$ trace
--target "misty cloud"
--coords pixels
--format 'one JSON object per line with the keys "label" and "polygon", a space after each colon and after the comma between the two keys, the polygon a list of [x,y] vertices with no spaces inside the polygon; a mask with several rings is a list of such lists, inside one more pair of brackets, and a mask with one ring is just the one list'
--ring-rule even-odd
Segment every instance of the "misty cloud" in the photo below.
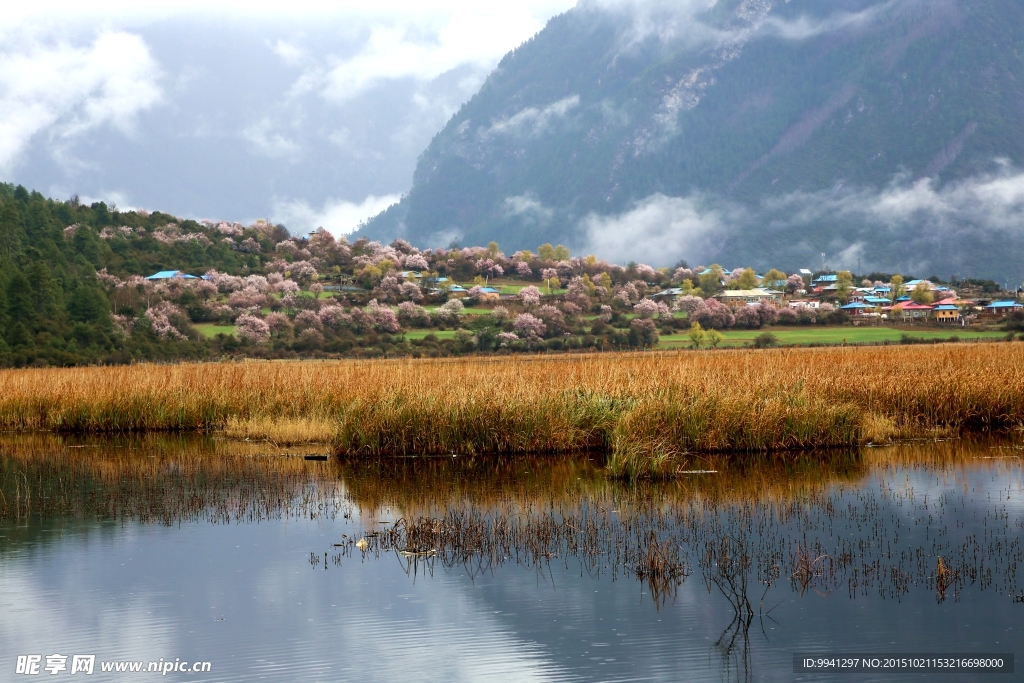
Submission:
{"label": "misty cloud", "polygon": [[[719,196],[707,194],[678,197],[653,194],[622,213],[608,216],[590,214],[580,223],[581,240],[580,249],[621,261],[636,260],[663,266],[684,258],[692,263],[742,259],[758,267],[796,268],[819,264],[823,251],[830,267],[894,270],[897,266],[905,272],[928,276],[937,269],[971,267],[965,250],[981,245],[1024,238],[1024,171],[1002,160],[993,172],[941,185],[933,178],[912,179],[909,175],[897,176],[885,187],[839,185],[826,190],[778,195],[746,207]],[[757,245],[770,241],[786,256],[783,263],[757,263]],[[929,261],[920,256],[924,246],[943,261]],[[831,236],[818,238],[817,228],[827,227]],[[948,245],[946,250],[934,248],[936,243]]]}
{"label": "misty cloud", "polygon": [[898,0],[890,0],[869,7],[859,12],[836,12],[821,19],[803,15],[794,20],[784,20],[777,17],[768,16],[764,18],[759,27],[759,33],[789,40],[803,40],[825,34],[858,29],[868,26],[897,5]]}
{"label": "misty cloud", "polygon": [[74,45],[65,41],[41,39],[34,35],[5,36],[4,46],[0,50],[0,170],[9,171],[24,152],[34,136],[48,129],[55,151],[65,154],[63,147],[89,131],[108,124],[124,134],[132,134],[137,114],[158,104],[162,98],[159,69],[142,37],[124,32],[106,31],[101,33],[88,45]]}
{"label": "misty cloud", "polygon": [[553,120],[565,117],[569,111],[578,106],[580,100],[578,95],[572,95],[540,108],[534,107],[528,107],[507,118],[499,120],[491,125],[484,134],[533,135],[539,134],[547,130]]}
{"label": "misty cloud", "polygon": [[705,196],[671,197],[658,193],[644,199],[622,214],[611,216],[588,215],[582,222],[583,238],[582,250],[617,262],[638,261],[662,266],[669,265],[682,257],[698,261],[711,258],[722,248],[725,239],[734,229],[749,221],[740,207],[721,201],[716,202]]}
{"label": "misty cloud", "polygon": [[399,195],[374,196],[370,195],[360,202],[328,200],[318,210],[304,200],[276,201],[271,216],[272,222],[284,224],[293,234],[305,234],[322,226],[336,236],[346,235],[355,230],[362,222],[386,209],[400,199]]}
{"label": "misty cloud", "polygon": [[273,129],[273,123],[268,119],[263,119],[242,131],[242,137],[249,142],[254,153],[273,159],[297,160],[301,152],[299,144]]}
{"label": "misty cloud", "polygon": [[504,202],[507,215],[522,217],[528,220],[545,223],[551,219],[554,213],[553,209],[546,207],[534,197],[528,194],[524,194],[516,196],[507,197]]}
{"label": "misty cloud", "polygon": [[896,177],[886,188],[854,187],[837,187],[830,190],[808,193],[795,193],[766,200],[762,204],[766,213],[779,216],[775,221],[785,221],[793,225],[804,225],[832,218],[861,221],[891,229],[896,237],[903,228],[925,226],[931,229],[951,233],[1004,231],[1018,237],[1024,232],[1024,172],[1002,159],[996,171],[941,185],[933,178],[924,178],[911,182],[907,176]]}
{"label": "misty cloud", "polygon": [[505,4],[483,3],[435,8],[434,12],[396,13],[371,25],[363,42],[354,54],[333,59],[333,63],[322,74],[322,94],[329,100],[344,101],[384,81],[409,78],[421,81],[429,81],[451,70],[467,64],[488,72],[507,51],[541,29],[548,16],[572,6],[567,0],[543,0],[539,2]]}

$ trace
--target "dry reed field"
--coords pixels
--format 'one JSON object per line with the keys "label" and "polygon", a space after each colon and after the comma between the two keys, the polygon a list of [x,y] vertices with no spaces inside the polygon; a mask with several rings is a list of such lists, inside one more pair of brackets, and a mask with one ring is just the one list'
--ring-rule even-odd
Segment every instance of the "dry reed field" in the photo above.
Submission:
{"label": "dry reed field", "polygon": [[609,354],[541,357],[501,357],[437,360],[223,363],[0,371],[0,430],[111,433],[147,431],[221,431],[234,438],[264,439],[277,444],[321,442],[340,455],[506,454],[611,451],[611,473],[632,476],[669,473],[696,463],[695,453],[746,452],[845,446],[900,437],[1014,428],[1024,422],[1024,344],[993,344]]}

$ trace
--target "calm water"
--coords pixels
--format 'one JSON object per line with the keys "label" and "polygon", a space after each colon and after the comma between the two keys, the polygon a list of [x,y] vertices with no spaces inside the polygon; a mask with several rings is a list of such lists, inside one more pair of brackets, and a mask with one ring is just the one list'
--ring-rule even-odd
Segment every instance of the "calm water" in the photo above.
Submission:
{"label": "calm water", "polygon": [[[1024,604],[1018,566],[1024,571],[1024,485],[1019,448],[1012,443],[951,441],[739,466],[719,461],[675,483],[630,485],[607,482],[594,460],[416,460],[367,464],[309,461],[261,447],[194,439],[74,441],[37,437],[0,440],[0,680],[31,680],[16,674],[17,655],[96,654],[94,680],[154,679],[159,673],[103,673],[100,661],[209,660],[209,673],[167,673],[168,680],[439,681],[913,680],[1024,680]],[[794,652],[1016,652],[1014,674],[793,674]]]}

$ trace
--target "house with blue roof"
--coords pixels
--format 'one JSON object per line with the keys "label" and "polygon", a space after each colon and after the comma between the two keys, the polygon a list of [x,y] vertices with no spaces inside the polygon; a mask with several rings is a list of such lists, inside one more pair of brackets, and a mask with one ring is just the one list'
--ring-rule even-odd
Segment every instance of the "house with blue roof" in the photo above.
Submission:
{"label": "house with blue roof", "polygon": [[932,310],[932,318],[937,321],[944,322],[959,320],[961,316],[959,307],[951,303],[941,303],[934,306]]}
{"label": "house with blue roof", "polygon": [[840,309],[851,315],[860,315],[873,310],[872,306],[862,302],[853,302],[840,307]]}
{"label": "house with blue roof", "polygon": [[177,270],[170,270],[168,271],[161,271],[147,277],[144,279],[153,281],[173,279],[173,278],[190,279],[198,279],[197,277]]}
{"label": "house with blue roof", "polygon": [[837,282],[837,274],[823,274],[812,280],[812,286],[822,286],[835,285]]}
{"label": "house with blue roof", "polygon": [[995,301],[984,307],[985,313],[993,315],[1003,316],[1016,311],[1024,310],[1024,305],[1019,302],[1011,300],[1005,300],[1001,301]]}

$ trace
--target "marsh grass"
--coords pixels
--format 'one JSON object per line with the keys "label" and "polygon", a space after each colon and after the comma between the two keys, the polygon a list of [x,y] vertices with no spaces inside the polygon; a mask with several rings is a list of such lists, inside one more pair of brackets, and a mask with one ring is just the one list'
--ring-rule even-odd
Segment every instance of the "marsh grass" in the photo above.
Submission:
{"label": "marsh grass", "polygon": [[329,442],[334,453],[345,456],[561,453],[612,451],[609,467],[613,474],[629,477],[672,474],[698,454],[713,452],[760,452],[843,446],[923,435],[952,435],[1013,427],[1024,423],[1024,345],[976,344],[896,347],[745,350],[452,359],[315,362],[255,362],[97,368],[10,370],[0,372],[0,430],[50,430],[69,433],[126,433],[148,431],[221,431],[233,438],[263,440],[278,444]]}

